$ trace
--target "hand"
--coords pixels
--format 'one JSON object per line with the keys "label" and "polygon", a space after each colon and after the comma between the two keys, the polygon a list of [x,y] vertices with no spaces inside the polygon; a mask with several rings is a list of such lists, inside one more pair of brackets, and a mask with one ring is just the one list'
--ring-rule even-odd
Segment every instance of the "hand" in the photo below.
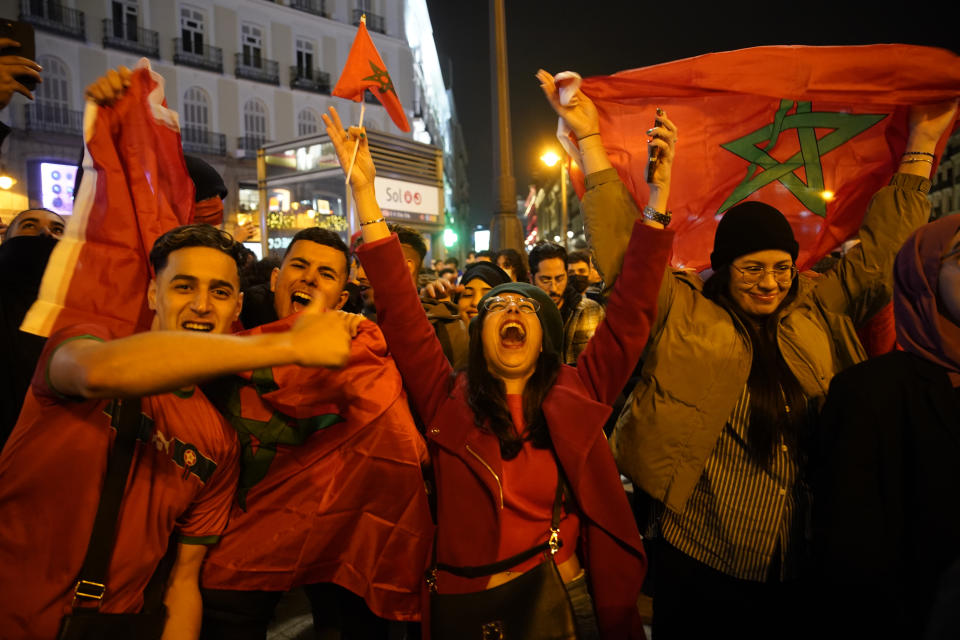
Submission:
{"label": "hand", "polygon": [[359,331],[359,325],[367,319],[362,314],[355,314],[340,310],[339,310],[329,312],[334,313],[342,319],[346,326],[351,338],[355,338]]}
{"label": "hand", "polygon": [[289,332],[292,347],[295,351],[297,365],[312,367],[321,366],[332,368],[340,368],[346,365],[350,357],[351,345],[351,334],[348,320],[343,316],[348,314],[339,314],[325,311],[320,304],[310,304],[300,315]]}
{"label": "hand", "polygon": [[[43,82],[40,73],[43,69],[37,62],[21,56],[13,55],[0,56],[0,109],[5,108],[12,98],[13,93],[18,93],[33,101],[34,95],[18,80],[18,76],[28,76],[33,78],[38,82]],[[0,38],[0,49],[19,47],[20,43],[8,38]]]}
{"label": "hand", "polygon": [[941,137],[948,126],[953,122],[957,110],[958,100],[954,100],[931,104],[917,105],[912,105],[909,110],[909,122],[910,136],[907,150],[919,151],[924,150],[932,152]]}
{"label": "hand", "polygon": [[654,127],[646,132],[650,138],[648,145],[648,164],[647,181],[651,189],[656,188],[666,191],[670,188],[672,164],[675,156],[675,150],[678,130],[662,109],[658,108]]}
{"label": "hand", "polygon": [[86,89],[85,95],[99,105],[104,106],[110,106],[121,97],[130,85],[132,75],[132,71],[124,66],[119,66],[116,70],[112,69],[92,83]]}
{"label": "hand", "polygon": [[235,241],[241,243],[247,242],[253,236],[253,225],[245,224],[236,224],[233,235]]}
{"label": "hand", "polygon": [[422,288],[420,292],[421,297],[438,301],[442,301],[449,300],[454,293],[462,293],[464,287],[457,285],[453,285],[443,278],[438,279],[429,283]]}
{"label": "hand", "polygon": [[557,115],[563,119],[578,139],[582,138],[590,134],[599,134],[599,115],[595,105],[582,91],[578,90],[568,105],[560,104],[559,90],[552,75],[541,68],[536,75],[545,96]]}
{"label": "hand", "polygon": [[356,145],[359,144],[354,165],[350,177],[351,185],[355,191],[367,186],[372,186],[375,178],[375,167],[370,153],[368,140],[364,128],[350,127],[349,131],[345,131],[336,109],[331,106],[328,114],[322,114],[322,118],[329,136],[334,146],[342,169],[345,175],[349,169]]}

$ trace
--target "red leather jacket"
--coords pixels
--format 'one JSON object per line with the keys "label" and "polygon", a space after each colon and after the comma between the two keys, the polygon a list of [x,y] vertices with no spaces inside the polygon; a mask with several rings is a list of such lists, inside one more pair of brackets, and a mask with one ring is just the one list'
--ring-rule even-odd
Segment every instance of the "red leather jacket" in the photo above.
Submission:
{"label": "red leather jacket", "polygon": [[[568,479],[582,516],[578,554],[587,571],[601,632],[604,638],[643,638],[643,633],[635,603],[646,572],[646,560],[641,539],[620,482],[620,477],[602,429],[612,403],[624,385],[644,347],[656,309],[657,295],[674,234],[636,223],[620,275],[608,301],[607,316],[580,357],[576,369],[564,366],[542,405],[556,454]],[[357,251],[376,294],[378,319],[413,404],[425,426],[437,487],[438,561],[454,565],[478,565],[497,561],[499,512],[502,508],[501,463],[497,438],[475,427],[473,414],[465,400],[466,382],[464,373],[455,377],[424,314],[407,271],[396,236],[364,245]],[[445,593],[479,591],[485,587],[486,578],[470,580],[442,574],[438,586]]]}

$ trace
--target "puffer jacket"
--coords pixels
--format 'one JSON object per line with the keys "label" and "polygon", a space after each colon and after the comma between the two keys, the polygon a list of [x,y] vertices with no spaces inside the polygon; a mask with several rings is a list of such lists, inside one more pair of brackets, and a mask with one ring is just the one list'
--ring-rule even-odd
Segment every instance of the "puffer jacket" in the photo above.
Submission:
{"label": "puffer jacket", "polygon": [[[696,484],[749,375],[753,353],[741,322],[702,294],[702,282],[696,274],[666,272],[658,299],[658,316],[648,343],[640,379],[619,419],[610,442],[620,470],[645,491],[677,513],[682,511]],[[861,244],[846,255],[834,271],[814,281],[801,275],[796,298],[778,313],[778,347],[809,399],[821,405],[834,374],[867,358],[854,329],[887,304],[892,297],[892,265],[896,252],[909,235],[929,218],[929,181],[914,175],[898,174],[873,197],[859,232]],[[622,218],[624,224],[640,215],[614,170],[593,175],[591,198],[584,200],[584,206],[601,207],[608,217]],[[594,233],[615,233],[619,225],[611,222]]]}

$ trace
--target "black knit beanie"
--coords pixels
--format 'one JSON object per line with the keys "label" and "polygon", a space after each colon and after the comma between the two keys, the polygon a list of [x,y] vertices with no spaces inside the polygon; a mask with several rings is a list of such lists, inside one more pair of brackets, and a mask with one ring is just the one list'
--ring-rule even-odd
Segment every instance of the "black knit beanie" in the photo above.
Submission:
{"label": "black knit beanie", "polygon": [[748,201],[736,205],[728,210],[718,224],[714,239],[714,247],[711,257],[711,266],[715,272],[720,268],[729,265],[735,258],[754,252],[772,249],[782,250],[790,254],[792,259],[796,260],[799,247],[789,223],[780,211],[764,202]]}
{"label": "black knit beanie", "polygon": [[220,174],[206,161],[196,156],[184,155],[184,158],[188,172],[195,186],[195,203],[217,196],[222,199],[227,196],[228,190]]}
{"label": "black knit beanie", "polygon": [[478,261],[467,266],[460,280],[461,284],[465,285],[472,280],[479,278],[492,287],[511,282],[509,275],[500,267],[490,262]]}

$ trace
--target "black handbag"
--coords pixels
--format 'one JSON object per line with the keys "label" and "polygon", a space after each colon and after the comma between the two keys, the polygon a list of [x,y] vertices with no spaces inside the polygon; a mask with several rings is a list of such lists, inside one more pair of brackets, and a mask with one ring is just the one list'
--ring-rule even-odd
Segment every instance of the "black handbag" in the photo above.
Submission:
{"label": "black handbag", "polygon": [[117,520],[141,422],[141,407],[139,397],[115,402],[111,421],[117,432],[113,448],[108,460],[106,474],[94,524],[83,565],[75,589],[72,611],[62,619],[58,640],[157,640],[161,638],[166,620],[166,609],[162,603],[164,587],[176,547],[172,543],[144,592],[144,606],[140,613],[109,614],[100,612],[99,607],[107,590],[106,576],[114,545]]}
{"label": "black handbag", "polygon": [[[559,474],[548,541],[497,563],[470,567],[458,567],[435,562],[436,544],[434,542],[434,563],[427,575],[430,588],[430,635],[436,640],[576,640],[577,634],[571,601],[552,556],[563,546],[559,536],[561,505],[564,490],[563,477]],[[436,571],[443,571],[463,578],[478,578],[502,572],[539,554],[543,554],[543,562],[519,577],[494,588],[482,591],[462,594],[441,594],[436,592]]]}

